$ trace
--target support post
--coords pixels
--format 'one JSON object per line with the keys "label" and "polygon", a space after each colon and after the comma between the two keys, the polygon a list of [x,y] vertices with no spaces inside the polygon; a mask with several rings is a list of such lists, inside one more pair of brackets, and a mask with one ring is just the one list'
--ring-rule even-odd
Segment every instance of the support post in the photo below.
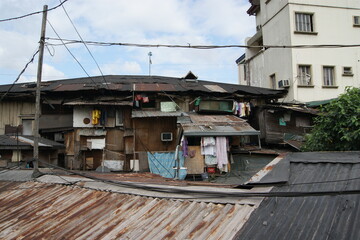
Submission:
{"label": "support post", "polygon": [[38,164],[39,156],[39,121],[41,109],[40,95],[41,93],[40,89],[41,87],[42,71],[43,59],[45,40],[46,23],[48,6],[44,4],[43,11],[43,16],[42,20],[41,33],[39,51],[39,56],[37,72],[36,98],[35,105],[35,110],[34,143],[33,150],[34,170],[32,176],[34,178],[38,177],[40,173],[38,169],[39,163]]}

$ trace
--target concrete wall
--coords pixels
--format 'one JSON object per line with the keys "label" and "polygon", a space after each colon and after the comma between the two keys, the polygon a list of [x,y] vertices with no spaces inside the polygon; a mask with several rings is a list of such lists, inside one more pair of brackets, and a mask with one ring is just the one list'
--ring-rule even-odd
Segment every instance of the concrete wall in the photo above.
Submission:
{"label": "concrete wall", "polygon": [[[260,54],[254,55],[253,50],[247,51],[246,56],[247,63],[250,70],[250,82],[252,86],[271,87],[270,79],[270,75],[275,74],[277,81],[285,79],[289,80],[290,84],[289,93],[285,100],[289,102],[294,101],[304,102],[334,98],[341,94],[347,86],[351,86],[360,87],[360,48],[333,48],[285,49],[274,48],[265,50]],[[279,1],[271,0],[266,5],[265,1],[261,1],[261,11],[256,15],[257,26],[261,26],[263,45],[313,45],[336,44],[358,44],[358,39],[360,39],[360,27],[353,27],[353,16],[360,16],[360,1],[354,0],[335,1],[315,0],[297,0]],[[295,33],[295,12],[302,12],[313,13],[314,27],[315,34],[311,34]],[[311,73],[312,86],[308,87],[299,86],[298,75],[298,65],[311,65]],[[323,66],[335,66],[335,86],[330,88],[323,86]],[[343,76],[343,67],[352,67],[353,76]],[[243,78],[242,65],[239,65],[239,84],[245,84],[246,82]]]}

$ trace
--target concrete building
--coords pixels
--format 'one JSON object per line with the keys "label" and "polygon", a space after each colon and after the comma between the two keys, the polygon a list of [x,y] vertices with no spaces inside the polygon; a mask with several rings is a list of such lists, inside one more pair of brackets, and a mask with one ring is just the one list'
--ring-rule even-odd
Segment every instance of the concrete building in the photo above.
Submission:
{"label": "concrete building", "polygon": [[[245,54],[236,61],[239,68],[239,81],[240,85],[246,85],[270,88],[288,88],[288,94],[283,102],[305,102],[325,100],[335,98],[348,86],[360,87],[360,47],[340,47],[346,45],[354,45],[359,44],[360,34],[360,1],[356,0],[329,1],[323,0],[249,0],[251,6],[246,13],[256,17],[256,34],[246,40],[246,45],[261,47],[248,48]],[[298,45],[317,45],[312,47],[292,48],[274,48],[265,46],[295,46]],[[322,45],[341,45],[338,47],[318,47]]]}

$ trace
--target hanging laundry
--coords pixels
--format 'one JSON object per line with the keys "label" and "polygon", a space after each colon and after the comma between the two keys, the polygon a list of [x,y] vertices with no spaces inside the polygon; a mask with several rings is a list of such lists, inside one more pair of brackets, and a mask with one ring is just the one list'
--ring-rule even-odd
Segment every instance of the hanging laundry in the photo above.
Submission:
{"label": "hanging laundry", "polygon": [[212,165],[216,165],[218,163],[217,158],[216,156],[212,155],[205,155],[205,164],[208,166]]}
{"label": "hanging laundry", "polygon": [[182,143],[182,147],[183,155],[184,157],[188,157],[188,142],[186,138],[183,138]]}
{"label": "hanging laundry", "polygon": [[228,164],[227,147],[227,141],[226,137],[216,137],[216,154],[218,163],[218,168],[221,169],[226,165]]}
{"label": "hanging laundry", "polygon": [[214,137],[202,137],[201,140],[201,154],[204,155],[216,155],[216,142]]}
{"label": "hanging laundry", "polygon": [[148,103],[149,101],[149,97],[143,97],[142,99],[143,103]]}
{"label": "hanging laundry", "polygon": [[138,94],[135,96],[135,100],[139,101],[142,100],[142,95]]}
{"label": "hanging laundry", "polygon": [[246,104],[246,116],[249,116],[250,114],[251,109],[250,108],[250,104],[248,101]]}

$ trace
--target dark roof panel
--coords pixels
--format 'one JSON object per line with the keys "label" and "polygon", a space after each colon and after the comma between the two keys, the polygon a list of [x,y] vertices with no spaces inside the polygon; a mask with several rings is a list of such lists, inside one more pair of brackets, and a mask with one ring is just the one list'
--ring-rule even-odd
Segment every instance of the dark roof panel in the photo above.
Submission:
{"label": "dark roof panel", "polygon": [[[264,199],[257,210],[252,214],[249,220],[237,235],[236,239],[250,239],[254,240],[275,239],[360,239],[360,232],[359,223],[360,209],[359,205],[360,199],[360,194],[350,195],[339,194],[331,196],[310,196],[288,197],[273,197]],[[312,192],[354,190],[358,190],[360,185],[360,152],[342,152],[338,153],[330,152],[319,152],[315,153],[294,153],[287,156],[287,158],[290,162],[290,177],[288,183],[285,185],[273,188],[272,192]]]}
{"label": "dark roof panel", "polygon": [[[164,91],[169,92],[192,92],[197,91],[207,93],[235,93],[248,96],[257,96],[273,98],[284,96],[286,94],[286,90],[276,90],[263,88],[232,84],[213,82],[201,80],[193,81],[186,81],[186,79],[180,78],[156,76],[117,75],[109,75],[105,76],[101,76],[61,80],[43,82],[42,87],[42,92],[57,92],[80,91],[98,90],[100,89],[116,91],[147,91],[160,92]],[[11,89],[10,93],[30,93],[35,91],[35,83],[22,83],[20,84],[15,84]],[[12,85],[0,85],[0,92],[6,92]]]}

